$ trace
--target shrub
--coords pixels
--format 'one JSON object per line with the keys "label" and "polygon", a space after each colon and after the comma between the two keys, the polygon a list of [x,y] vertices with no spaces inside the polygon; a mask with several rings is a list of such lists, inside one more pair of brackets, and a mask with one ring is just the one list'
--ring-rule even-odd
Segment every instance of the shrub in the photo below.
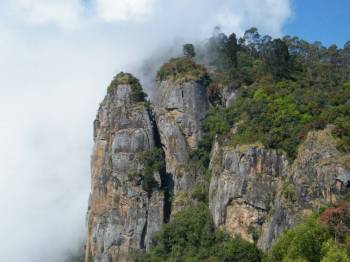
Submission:
{"label": "shrub", "polygon": [[229,262],[233,261],[246,262],[257,262],[261,261],[261,256],[259,250],[255,246],[255,245],[244,240],[240,237],[236,236],[235,238],[219,243],[217,248],[214,253],[218,261]]}
{"label": "shrub", "polygon": [[209,193],[209,187],[208,183],[206,184],[202,183],[200,184],[195,186],[192,191],[191,194],[191,198],[192,198],[198,201],[208,204],[209,200],[209,196],[208,191]]}
{"label": "shrub", "polygon": [[152,148],[152,149],[145,151],[138,157],[138,161],[142,164],[144,168],[143,173],[143,179],[142,183],[143,189],[149,193],[150,193],[154,190],[153,189],[159,186],[158,182],[155,180],[154,175],[155,172],[161,172],[165,167],[165,163],[164,154],[161,148]]}
{"label": "shrub", "polygon": [[231,238],[220,231],[215,231],[212,219],[208,208],[203,204],[199,204],[198,206],[182,210],[176,214],[174,218],[167,224],[163,225],[162,230],[155,236],[155,245],[148,254],[138,254],[136,261],[206,261],[234,261],[251,262],[260,261],[260,253],[253,244],[245,241],[238,237]]}
{"label": "shrub", "polygon": [[348,203],[344,202],[342,203],[336,207],[327,209],[321,214],[320,219],[323,222],[328,226],[336,241],[345,241],[346,237],[349,236],[350,232],[350,206]]}
{"label": "shrub", "polygon": [[321,250],[323,242],[329,239],[330,236],[327,228],[323,225],[319,223],[317,217],[311,217],[305,222],[297,226],[292,229],[285,231],[277,240],[270,251],[268,257],[267,261],[272,262],[289,261],[288,259],[292,260],[297,259],[303,259],[310,262],[319,262],[321,259]]}
{"label": "shrub", "polygon": [[311,262],[329,262],[337,261],[341,262],[350,261],[350,252],[348,240],[350,224],[349,223],[349,203],[342,203],[333,208],[327,208],[322,212],[320,216],[314,215],[302,223],[280,235],[266,257],[266,262],[291,261],[301,260]]}
{"label": "shrub", "polygon": [[173,58],[168,62],[163,65],[157,73],[157,81],[163,81],[167,80],[171,81],[175,83],[183,83],[189,81],[195,81],[200,83],[206,86],[208,86],[210,82],[209,76],[204,66],[197,64],[187,57],[183,57],[179,58]]}
{"label": "shrub", "polygon": [[296,197],[295,186],[293,184],[289,183],[285,183],[283,186],[282,191],[282,197],[286,200],[291,202],[295,202],[296,201]]}
{"label": "shrub", "polygon": [[322,253],[322,258],[321,262],[346,262],[350,261],[349,251],[346,250],[346,248],[339,245],[333,240],[329,240],[323,244],[321,251]]}
{"label": "shrub", "polygon": [[249,225],[248,228],[248,232],[249,234],[252,238],[255,244],[257,242],[260,236],[260,232],[259,231],[256,227],[257,226]]}
{"label": "shrub", "polygon": [[164,225],[160,233],[155,238],[156,245],[151,252],[151,257],[157,257],[170,262],[172,258],[175,261],[183,261],[189,257],[194,257],[198,255],[199,249],[204,248],[209,248],[211,243],[213,242],[213,236],[214,226],[208,210],[204,205],[199,205],[199,206],[178,212],[170,223]]}

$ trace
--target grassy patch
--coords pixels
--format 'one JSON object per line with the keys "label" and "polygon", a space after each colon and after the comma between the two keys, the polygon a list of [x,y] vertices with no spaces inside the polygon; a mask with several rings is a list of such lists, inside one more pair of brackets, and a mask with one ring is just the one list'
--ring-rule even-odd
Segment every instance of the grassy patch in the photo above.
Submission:
{"label": "grassy patch", "polygon": [[208,74],[204,66],[197,64],[191,59],[187,57],[182,57],[178,58],[173,58],[168,62],[163,65],[160,69],[157,74],[157,81],[164,81],[168,80],[169,81],[180,84],[185,82],[192,81],[198,82],[206,86],[210,83],[210,79]]}

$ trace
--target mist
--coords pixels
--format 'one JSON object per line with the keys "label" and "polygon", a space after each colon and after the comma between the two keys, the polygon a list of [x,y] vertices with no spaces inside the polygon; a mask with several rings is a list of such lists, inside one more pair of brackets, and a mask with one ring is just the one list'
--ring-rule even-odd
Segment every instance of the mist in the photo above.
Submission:
{"label": "mist", "polygon": [[90,155],[92,151],[92,125],[99,103],[105,94],[108,85],[118,71],[130,71],[139,77],[147,92],[151,95],[155,71],[166,60],[180,52],[182,43],[201,41],[209,37],[217,24],[226,33],[235,32],[239,35],[252,26],[257,26],[261,32],[276,36],[282,33],[283,26],[292,13],[289,0],[252,0],[248,1],[222,0],[165,1],[157,0],[84,0],[59,0],[5,0],[0,3],[0,135],[1,139],[0,156],[0,231],[3,236],[0,240],[0,261],[19,262],[64,261],[66,255],[77,251],[85,239],[85,218],[90,188]]}

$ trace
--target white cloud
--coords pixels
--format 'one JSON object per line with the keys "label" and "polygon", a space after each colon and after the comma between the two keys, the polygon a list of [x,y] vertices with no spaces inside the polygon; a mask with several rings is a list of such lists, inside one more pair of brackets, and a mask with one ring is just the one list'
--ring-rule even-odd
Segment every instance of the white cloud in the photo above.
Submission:
{"label": "white cloud", "polygon": [[239,34],[243,34],[243,31],[253,26],[258,28],[262,32],[275,36],[282,34],[282,27],[291,14],[290,0],[248,0],[244,1],[236,0],[224,0],[216,16],[213,16],[221,26],[224,31],[230,32],[234,31]]}
{"label": "white cloud", "polygon": [[[16,19],[20,19],[33,24],[53,24],[65,29],[78,29],[81,25],[88,22],[100,20],[106,22],[132,22],[136,21],[142,23],[157,21],[168,26],[185,25],[184,31],[195,28],[196,33],[202,30],[206,31],[216,25],[221,25],[224,31],[242,33],[243,30],[251,26],[255,26],[264,31],[274,35],[281,34],[281,28],[284,23],[291,15],[291,7],[290,0],[181,0],[174,1],[164,0],[52,0],[4,0],[12,9]],[[90,11],[86,12],[88,8]]]}
{"label": "white cloud", "polygon": [[0,75],[0,135],[1,139],[0,156],[0,209],[3,213],[0,217],[0,231],[3,237],[0,241],[0,261],[9,262],[62,262],[64,257],[70,250],[74,251],[85,237],[85,222],[90,184],[90,175],[89,164],[92,145],[92,124],[98,105],[105,93],[107,85],[118,68],[127,66],[130,54],[126,47],[122,53],[122,46],[107,44],[91,37],[85,33],[75,32],[73,39],[69,33],[58,32],[49,39],[35,34],[30,36],[18,32],[13,34],[0,31],[0,70],[4,73]]}
{"label": "white cloud", "polygon": [[[22,262],[63,261],[62,255],[74,246],[84,235],[85,220],[90,180],[89,163],[92,144],[92,124],[99,103],[105,93],[107,85],[117,71],[135,68],[154,51],[159,55],[160,51],[173,43],[174,38],[181,36],[184,41],[195,41],[209,36],[214,26],[220,24],[226,33],[236,32],[241,33],[250,26],[256,26],[265,33],[278,35],[290,12],[288,0],[172,0],[117,1],[89,0],[95,10],[82,14],[83,5],[81,0],[0,0],[0,89],[0,136],[2,140],[0,150],[0,231],[3,236],[0,240],[0,261]],[[39,30],[40,26],[53,25],[49,30]],[[126,21],[140,21],[130,24]],[[162,59],[157,60],[155,55],[156,62],[161,63]]]}
{"label": "white cloud", "polygon": [[106,21],[141,21],[145,18],[149,16],[152,12],[156,2],[155,0],[96,0],[97,12],[100,18]]}
{"label": "white cloud", "polygon": [[44,24],[51,23],[66,29],[75,29],[79,26],[81,17],[82,7],[80,0],[12,0],[10,2],[12,7],[19,12],[18,17],[30,23],[37,24]]}

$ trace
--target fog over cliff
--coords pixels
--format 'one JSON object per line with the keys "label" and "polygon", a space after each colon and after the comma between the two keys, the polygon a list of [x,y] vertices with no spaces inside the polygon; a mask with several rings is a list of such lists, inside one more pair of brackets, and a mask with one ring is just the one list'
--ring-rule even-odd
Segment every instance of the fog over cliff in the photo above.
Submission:
{"label": "fog over cliff", "polygon": [[158,65],[178,50],[167,51],[175,44],[179,46],[184,42],[195,42],[210,36],[214,26],[221,25],[223,31],[241,34],[251,26],[257,26],[261,32],[276,36],[280,34],[284,24],[291,15],[291,8],[288,0],[251,0],[242,2],[237,0],[182,0],[178,1],[154,0],[51,0],[5,0],[0,2],[0,112],[1,116],[0,129],[1,144],[0,151],[0,208],[2,212],[0,219],[0,231],[3,236],[0,241],[0,261],[20,262],[63,261],[65,254],[73,252],[85,238],[85,217],[90,187],[90,155],[92,148],[92,125],[99,103],[105,94],[107,85],[117,71],[132,71],[149,87],[150,74],[144,77],[142,67],[145,62]]}

